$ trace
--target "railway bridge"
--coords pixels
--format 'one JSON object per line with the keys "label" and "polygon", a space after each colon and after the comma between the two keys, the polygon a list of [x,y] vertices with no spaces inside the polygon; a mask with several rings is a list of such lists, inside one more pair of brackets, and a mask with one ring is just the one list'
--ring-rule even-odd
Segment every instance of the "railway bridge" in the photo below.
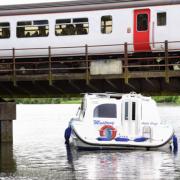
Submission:
{"label": "railway bridge", "polygon": [[[147,52],[147,55],[140,56],[138,55],[134,56],[128,51],[128,47],[132,45],[125,43],[126,44],[106,45],[109,46],[124,46],[124,52],[119,52],[120,54],[118,58],[118,51],[113,55],[106,58],[106,54],[98,55],[97,58],[88,53],[89,49],[93,47],[86,45],[83,47],[57,47],[22,49],[1,49],[0,51],[8,51],[11,56],[5,57],[0,57],[0,94],[1,98],[30,97],[59,97],[69,95],[78,95],[85,92],[111,92],[126,93],[133,91],[150,95],[176,95],[180,94],[180,56],[175,53],[172,54],[168,53],[168,42],[164,41],[164,49],[161,53],[153,55]],[[67,54],[68,59],[58,54],[53,54],[51,53],[53,49],[61,49],[65,48],[84,48],[84,54]],[[27,56],[16,56],[16,52],[32,50],[35,52],[42,49],[46,49],[49,56],[45,57],[40,54],[35,57],[26,55]],[[102,47],[99,44],[97,48]]]}
{"label": "railway bridge", "polygon": [[[12,56],[4,57],[0,56],[0,95],[2,99],[0,103],[0,138],[1,142],[12,142],[12,120],[16,118],[16,106],[15,102],[3,102],[3,98],[30,97],[51,97],[74,96],[78,96],[82,93],[89,92],[110,92],[127,93],[132,91],[149,95],[180,95],[180,57],[176,50],[172,51],[175,53],[169,53],[168,42],[166,41],[160,43],[165,45],[162,52],[153,54],[149,52],[143,53],[143,57],[140,51],[135,57],[131,52],[127,51],[130,44],[124,44],[106,45],[109,46],[123,46],[124,52],[115,53],[110,56],[105,54],[95,56],[89,53],[89,49],[93,47],[86,45],[82,47],[51,47],[46,48],[48,56],[44,57],[40,53],[37,57],[37,51],[42,50],[40,49],[30,48],[35,52],[36,56],[21,56],[16,55],[18,51],[27,51],[30,49],[1,49],[0,51],[9,51]],[[69,48],[84,48],[84,54],[69,54],[65,56],[58,54],[53,54],[52,51],[54,48],[58,49]],[[100,48],[101,45],[95,47]]]}

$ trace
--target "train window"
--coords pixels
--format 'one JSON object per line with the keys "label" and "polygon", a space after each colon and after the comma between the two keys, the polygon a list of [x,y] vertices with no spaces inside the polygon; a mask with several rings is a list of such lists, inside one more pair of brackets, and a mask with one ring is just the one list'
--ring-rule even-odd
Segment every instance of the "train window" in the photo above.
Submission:
{"label": "train window", "polygon": [[137,31],[144,31],[148,30],[148,14],[138,14],[137,19]]}
{"label": "train window", "polygon": [[73,23],[75,26],[76,35],[79,35],[88,34],[89,30],[89,27],[88,18],[75,18],[74,20],[73,18]]}
{"label": "train window", "polygon": [[0,23],[0,39],[3,39],[11,37],[10,36],[10,24],[7,22],[4,22]]}
{"label": "train window", "polygon": [[17,22],[17,37],[20,38],[39,37],[44,37],[48,36],[49,32],[49,27],[48,20],[36,20],[34,21],[25,21]]}
{"label": "train window", "polygon": [[72,23],[71,25],[71,19],[58,19],[57,21],[56,19],[55,32],[56,36],[61,36],[74,35],[75,33],[74,27]]}
{"label": "train window", "polygon": [[60,20],[56,20],[56,24],[66,24],[71,23],[71,19],[58,19]]}
{"label": "train window", "polygon": [[72,19],[62,19],[56,20],[55,32],[56,36],[64,36],[75,35],[79,35],[88,34],[89,28],[88,18],[73,18],[75,19],[70,20]]}
{"label": "train window", "polygon": [[162,13],[157,13],[157,26],[165,26],[166,24],[166,12],[160,12]]}
{"label": "train window", "polygon": [[30,21],[22,21],[24,22],[19,22],[18,21],[17,26],[29,26],[27,25],[31,26],[32,24],[32,22]]}
{"label": "train window", "polygon": [[102,16],[101,19],[101,33],[106,34],[110,34],[112,31],[112,16]]}

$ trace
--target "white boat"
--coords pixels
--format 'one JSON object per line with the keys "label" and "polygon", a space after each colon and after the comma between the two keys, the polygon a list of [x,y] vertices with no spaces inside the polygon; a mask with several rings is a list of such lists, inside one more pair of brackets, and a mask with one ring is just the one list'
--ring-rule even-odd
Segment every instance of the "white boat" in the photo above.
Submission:
{"label": "white boat", "polygon": [[66,143],[70,143],[79,149],[142,149],[146,150],[165,149],[172,149],[177,150],[178,146],[177,139],[175,135],[172,127],[168,125],[162,124],[158,112],[156,102],[150,97],[145,97],[140,94],[132,93],[127,94],[105,93],[94,93],[90,94],[85,94],[80,108],[79,109],[76,117],[72,118],[69,123],[69,127],[65,131],[65,135]]}

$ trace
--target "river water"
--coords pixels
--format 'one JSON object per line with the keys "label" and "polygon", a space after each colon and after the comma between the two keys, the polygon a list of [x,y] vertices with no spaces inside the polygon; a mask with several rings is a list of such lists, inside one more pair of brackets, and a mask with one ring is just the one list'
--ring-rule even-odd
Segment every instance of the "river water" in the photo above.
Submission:
{"label": "river water", "polygon": [[[80,179],[84,180],[86,179],[103,180],[108,179],[112,180],[127,179],[139,180],[180,179],[180,157],[179,153],[175,154],[171,152],[153,151],[122,151],[118,150],[110,151],[79,151],[67,148],[64,143],[64,130],[67,126],[70,118],[75,115],[78,105],[17,105],[17,120],[13,122],[14,138],[13,145],[3,144],[0,149],[0,180],[61,180],[68,179],[76,180]],[[160,115],[164,122],[172,124],[176,132],[179,142],[180,140],[180,106],[172,106],[162,105],[158,107]]]}

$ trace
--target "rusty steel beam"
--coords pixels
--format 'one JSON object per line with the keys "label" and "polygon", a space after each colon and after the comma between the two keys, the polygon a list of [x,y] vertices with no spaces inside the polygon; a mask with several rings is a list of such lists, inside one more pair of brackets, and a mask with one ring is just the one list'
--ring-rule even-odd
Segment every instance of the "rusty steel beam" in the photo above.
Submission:
{"label": "rusty steel beam", "polygon": [[[129,74],[129,79],[144,78],[155,78],[164,77],[164,72],[162,71],[135,71],[127,73]],[[86,74],[84,73],[63,73],[59,74],[53,74],[53,79],[54,81],[61,80],[86,80]],[[16,75],[16,81],[18,82],[29,81],[33,82],[34,81],[45,81],[43,80],[49,81],[48,74],[35,74],[33,75]],[[91,79],[124,79],[124,74],[119,75],[115,74],[116,75],[100,75],[92,76],[91,74]],[[8,82],[12,81],[12,79],[10,75],[2,75],[4,76],[0,76],[0,81],[3,82]],[[172,70],[168,72],[168,76],[171,77],[180,77],[180,71],[172,71]]]}
{"label": "rusty steel beam", "polygon": [[85,55],[86,59],[85,57],[86,61],[86,82],[88,85],[89,81],[89,76],[90,78],[89,72],[89,68],[88,55],[88,45],[85,45]]}
{"label": "rusty steel beam", "polygon": [[124,63],[125,67],[124,70],[124,74],[125,84],[128,84],[129,73],[128,66],[128,45],[126,42],[124,45]]}
{"label": "rusty steel beam", "polygon": [[69,81],[68,80],[69,84],[79,92],[82,93],[83,92],[81,88],[80,90],[80,87],[77,86],[74,81],[70,80]]}
{"label": "rusty steel beam", "polygon": [[151,80],[147,78],[145,80],[153,87],[155,87],[155,85],[152,80]]}
{"label": "rusty steel beam", "polygon": [[52,85],[52,62],[51,59],[52,61],[51,56],[51,48],[49,45],[48,49],[49,63],[49,85]]}
{"label": "rusty steel beam", "polygon": [[165,77],[166,83],[169,83],[169,68],[168,63],[169,65],[168,60],[168,42],[166,39],[165,44]]}
{"label": "rusty steel beam", "polygon": [[90,82],[87,84],[86,84],[89,88],[95,92],[99,92],[101,91]]}
{"label": "rusty steel beam", "polygon": [[[144,78],[155,78],[164,77],[164,72],[162,71],[132,71],[128,73],[129,75],[129,79]],[[59,74],[53,74],[53,79],[54,81],[61,80],[86,80],[86,74],[84,73],[63,73]],[[48,74],[35,74],[33,75],[16,75],[16,81],[42,81],[46,80],[49,81]],[[119,75],[115,74],[113,75],[94,75],[92,76],[91,74],[91,79],[124,79],[124,74]],[[0,76],[0,80],[1,82],[5,82],[12,81],[12,79],[10,75],[2,75],[4,76]],[[168,76],[171,77],[180,77],[180,71],[172,71],[172,70],[168,72]]]}
{"label": "rusty steel beam", "polygon": [[104,80],[110,85],[110,86],[116,90],[118,90],[118,88],[111,80],[107,79]]}
{"label": "rusty steel beam", "polygon": [[[159,78],[149,78],[148,80],[144,78],[133,79],[129,79],[129,83],[125,85],[124,79],[108,79],[108,81],[105,79],[95,79],[91,80],[91,83],[87,85],[85,79],[83,80],[75,80],[71,81],[79,88],[75,88],[72,84],[68,83],[70,82],[69,80],[63,81],[54,81],[53,86],[49,86],[49,84],[47,80],[46,81],[42,81],[32,84],[32,82],[21,82],[19,86],[24,87],[25,87],[26,93],[25,91],[17,86],[18,87],[13,86],[12,82],[7,83],[7,82],[3,83],[8,90],[9,91],[2,90],[4,91],[0,91],[0,96],[4,98],[4,97],[8,97],[12,98],[19,97],[61,97],[69,95],[70,96],[76,96],[83,92],[112,92],[127,93],[132,91],[136,91],[138,93],[148,94],[150,95],[154,94],[159,95],[166,94],[171,95],[175,95],[179,94],[180,96],[180,78],[173,78],[175,77],[170,78],[170,79],[169,83],[166,83],[165,79],[166,78],[163,77]],[[112,88],[112,84],[106,82],[113,82],[114,86]],[[116,90],[114,87],[115,85],[117,88]]]}
{"label": "rusty steel beam", "polygon": [[13,85],[16,86],[16,64],[15,53],[15,49],[13,47],[13,78],[12,76],[13,81]]}

